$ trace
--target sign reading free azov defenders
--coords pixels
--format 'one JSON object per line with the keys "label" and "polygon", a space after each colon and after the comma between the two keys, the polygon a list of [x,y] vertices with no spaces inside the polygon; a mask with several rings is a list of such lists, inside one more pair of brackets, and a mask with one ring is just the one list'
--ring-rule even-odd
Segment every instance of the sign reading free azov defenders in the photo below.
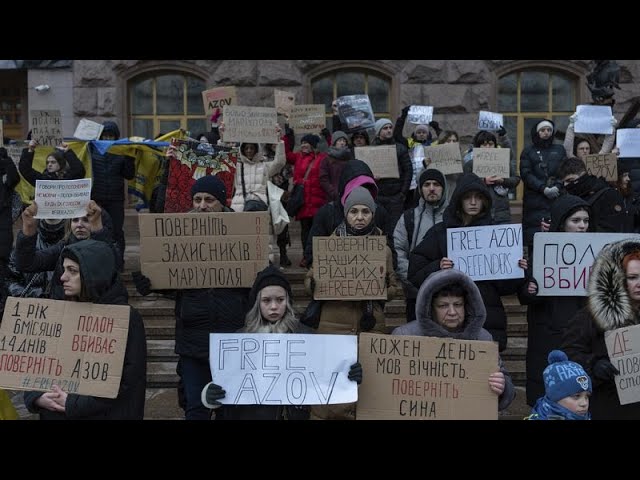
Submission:
{"label": "sign reading free azov defenders", "polygon": [[150,278],[153,289],[230,288],[248,288],[252,286],[258,272],[268,266],[270,212],[240,212],[236,213],[144,214],[139,214],[140,236],[140,259],[142,273]]}
{"label": "sign reading free azov defenders", "polygon": [[313,237],[313,277],[315,281],[314,299],[321,300],[387,300],[386,274],[387,270],[386,259],[386,236],[330,236],[330,237]]}

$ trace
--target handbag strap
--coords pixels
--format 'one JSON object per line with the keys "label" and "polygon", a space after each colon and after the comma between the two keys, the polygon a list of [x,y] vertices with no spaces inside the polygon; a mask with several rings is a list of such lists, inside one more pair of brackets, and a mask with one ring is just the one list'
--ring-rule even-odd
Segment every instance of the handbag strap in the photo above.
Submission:
{"label": "handbag strap", "polygon": [[247,200],[246,199],[246,191],[244,175],[244,162],[241,162],[241,182],[243,194],[243,199]]}
{"label": "handbag strap", "polygon": [[317,158],[314,153],[314,158],[310,163],[306,170],[305,174],[303,178],[303,184],[305,183],[312,168]]}

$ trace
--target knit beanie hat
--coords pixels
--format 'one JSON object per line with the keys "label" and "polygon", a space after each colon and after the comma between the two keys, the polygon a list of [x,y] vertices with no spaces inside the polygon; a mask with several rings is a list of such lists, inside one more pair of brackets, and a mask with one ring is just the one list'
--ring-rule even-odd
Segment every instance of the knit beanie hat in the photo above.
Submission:
{"label": "knit beanie hat", "polygon": [[445,178],[443,174],[438,170],[434,168],[430,168],[423,171],[420,176],[419,180],[419,184],[420,188],[423,186],[426,181],[431,180],[437,181],[440,185],[440,186],[445,187]]}
{"label": "knit beanie hat", "polygon": [[389,125],[393,125],[393,123],[388,119],[380,119],[375,122],[374,128],[376,136],[379,136],[380,131],[384,126]]}
{"label": "knit beanie hat", "polygon": [[209,193],[219,200],[222,205],[226,205],[227,198],[225,185],[216,175],[207,175],[198,179],[193,185],[191,189],[191,194],[192,198],[196,193]]}
{"label": "knit beanie hat", "polygon": [[253,306],[257,299],[259,292],[264,288],[270,286],[279,286],[284,288],[290,299],[292,296],[292,291],[290,283],[284,274],[276,267],[271,265],[258,273],[250,292],[249,297],[249,305]]}
{"label": "knit beanie hat", "polygon": [[311,134],[307,134],[302,137],[301,142],[306,142],[310,144],[315,150],[320,140],[320,139],[317,135]]}
{"label": "knit beanie hat", "polygon": [[544,121],[539,122],[536,127],[536,132],[539,132],[541,129],[546,127],[551,128],[551,129],[553,133],[554,128],[553,124],[550,122],[546,120],[542,120]]}
{"label": "knit beanie hat", "polygon": [[429,132],[429,129],[427,125],[421,124],[416,126],[414,132],[416,133],[420,131],[423,131],[427,133]]}
{"label": "knit beanie hat", "polygon": [[331,140],[332,142],[332,146],[335,146],[337,140],[341,138],[345,140],[348,146],[350,142],[350,141],[347,135],[342,131],[338,130],[338,131],[333,132]]}
{"label": "knit beanie hat", "polygon": [[590,377],[580,365],[574,362],[569,361],[567,356],[562,350],[552,350],[548,356],[548,360],[549,364],[543,372],[543,377],[545,388],[545,395],[551,401],[556,402],[571,395],[585,391],[592,392],[592,383]]}
{"label": "knit beanie hat", "polygon": [[357,187],[351,191],[344,204],[344,215],[346,216],[349,210],[355,205],[366,205],[375,215],[376,208],[376,204],[369,190],[363,187]]}

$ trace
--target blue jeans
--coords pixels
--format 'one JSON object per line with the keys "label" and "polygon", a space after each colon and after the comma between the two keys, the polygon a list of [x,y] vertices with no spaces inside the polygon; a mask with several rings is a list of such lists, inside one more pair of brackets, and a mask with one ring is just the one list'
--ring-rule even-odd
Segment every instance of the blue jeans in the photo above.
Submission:
{"label": "blue jeans", "polygon": [[209,420],[212,412],[201,403],[201,393],[206,384],[212,381],[208,359],[200,359],[192,357],[181,356],[179,360],[177,371],[182,380],[184,390],[185,412],[185,420]]}

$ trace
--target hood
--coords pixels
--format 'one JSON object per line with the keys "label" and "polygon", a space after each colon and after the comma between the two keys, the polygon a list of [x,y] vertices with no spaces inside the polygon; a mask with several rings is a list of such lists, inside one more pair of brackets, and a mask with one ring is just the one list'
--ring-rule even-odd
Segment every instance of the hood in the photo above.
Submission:
{"label": "hood", "polygon": [[[114,253],[112,247],[105,242],[88,239],[75,242],[65,247],[62,253],[62,258],[71,258],[79,263],[83,284],[88,295],[88,301],[95,303],[126,303],[126,291],[116,268]],[[121,302],[123,292],[125,301]]]}
{"label": "hood", "polygon": [[488,206],[485,212],[481,214],[472,221],[471,225],[486,225],[491,224],[492,220],[491,214],[492,202],[492,197],[488,188],[484,183],[483,179],[472,173],[468,173],[459,178],[456,188],[453,193],[448,206],[445,211],[443,220],[448,227],[455,227],[462,226],[462,217],[459,212],[462,212],[462,198],[467,192],[474,191],[479,191],[488,199]]}
{"label": "hood", "polygon": [[[474,281],[460,270],[447,269],[438,271],[430,275],[423,283],[418,292],[416,300],[416,318],[423,330],[425,336],[446,337],[467,340],[477,340],[486,318],[486,311],[482,297]],[[433,319],[431,306],[433,294],[445,286],[455,282],[461,284],[466,293],[465,310],[465,321],[462,332],[451,332],[440,325]]]}
{"label": "hood", "polygon": [[588,231],[595,231],[595,223],[592,219],[592,210],[590,205],[580,197],[571,194],[567,194],[559,197],[553,202],[551,210],[551,217],[550,232],[561,232],[561,229],[570,213],[578,207],[585,207],[589,213],[590,219]]}
{"label": "hood", "polygon": [[640,241],[633,239],[626,239],[606,245],[600,252],[593,265],[588,288],[588,307],[593,317],[597,328],[603,331],[607,331],[636,324],[638,318],[633,309],[625,284],[625,276],[622,264],[623,257],[632,251],[640,250]]}
{"label": "hood", "polygon": [[[264,144],[260,144],[255,142],[242,142],[239,146],[238,155],[238,159],[244,163],[258,163],[265,160],[265,157],[263,153],[265,148]],[[252,160],[249,160],[242,152],[242,148],[245,143],[248,144],[253,144],[257,146],[257,150]]]}
{"label": "hood", "polygon": [[118,127],[116,123],[112,121],[106,121],[102,123],[103,127],[103,133],[107,132],[108,131],[114,133],[117,139],[121,138],[120,137],[120,132]]}
{"label": "hood", "polygon": [[604,178],[591,175],[586,173],[573,182],[572,182],[565,186],[568,193],[581,197],[590,196],[599,191],[606,188],[609,188],[609,185]]}
{"label": "hood", "polygon": [[[338,197],[341,198],[344,194],[347,184],[352,180],[360,176],[366,176],[370,177],[372,182],[375,183],[371,169],[365,162],[357,159],[352,160],[347,162],[340,176],[338,185],[339,193]],[[376,188],[376,195],[377,193],[377,186]]]}

